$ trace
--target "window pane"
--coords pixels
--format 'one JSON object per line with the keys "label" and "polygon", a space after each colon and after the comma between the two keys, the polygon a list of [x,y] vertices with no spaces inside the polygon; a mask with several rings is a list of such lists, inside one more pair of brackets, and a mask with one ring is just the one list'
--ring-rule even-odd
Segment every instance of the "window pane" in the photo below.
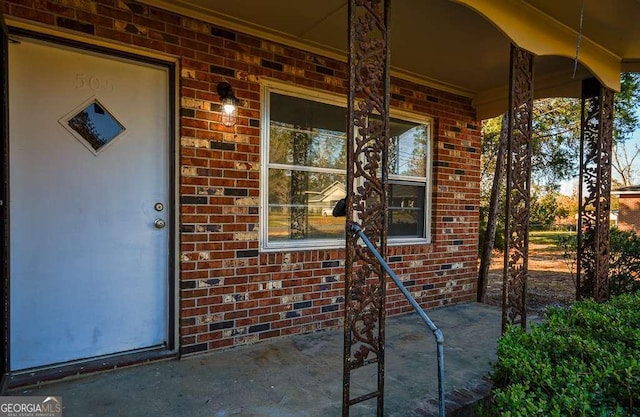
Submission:
{"label": "window pane", "polygon": [[271,109],[269,155],[269,163],[275,163],[302,166],[346,169],[346,129],[345,109],[337,106],[305,100],[300,98],[271,93]]}
{"label": "window pane", "polygon": [[[270,207],[268,213],[268,239],[270,243],[300,240],[344,239],[345,225],[345,219],[342,217],[333,217],[329,212],[325,213],[320,213],[316,210],[310,210],[298,209],[291,207]],[[306,223],[297,220],[298,218],[306,216]],[[305,228],[299,227],[303,224],[307,225]]]}
{"label": "window pane", "polygon": [[425,184],[419,184],[413,185],[389,183],[389,228],[388,232],[389,236],[398,237],[425,237],[424,225],[425,211],[424,205],[425,199]]}
{"label": "window pane", "polygon": [[115,119],[96,99],[80,112],[67,121],[68,126],[79,134],[96,152],[108,144],[125,130],[121,123]]}
{"label": "window pane", "polygon": [[293,170],[269,169],[268,220],[268,241],[280,241],[304,239],[329,239],[340,238],[344,236],[344,219],[332,217],[333,208],[338,200],[345,197],[345,183],[346,179],[344,174],[336,174],[318,173]]}
{"label": "window pane", "polygon": [[389,151],[389,173],[397,175],[422,177],[426,177],[426,168],[428,144],[428,135],[427,126],[392,119],[390,127],[391,137]]}

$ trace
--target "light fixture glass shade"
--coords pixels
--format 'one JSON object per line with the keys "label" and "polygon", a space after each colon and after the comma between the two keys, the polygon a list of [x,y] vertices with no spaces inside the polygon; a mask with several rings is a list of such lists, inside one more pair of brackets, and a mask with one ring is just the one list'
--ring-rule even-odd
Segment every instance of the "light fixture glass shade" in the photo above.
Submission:
{"label": "light fixture glass shade", "polygon": [[236,99],[228,97],[221,100],[220,113],[221,118],[221,122],[223,125],[228,127],[233,126],[237,123],[237,110]]}

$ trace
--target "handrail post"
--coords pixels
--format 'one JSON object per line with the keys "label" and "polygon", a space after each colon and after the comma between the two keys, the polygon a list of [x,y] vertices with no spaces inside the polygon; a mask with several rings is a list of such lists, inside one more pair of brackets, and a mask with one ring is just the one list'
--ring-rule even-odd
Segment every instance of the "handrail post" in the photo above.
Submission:
{"label": "handrail post", "polygon": [[356,223],[350,222],[351,227],[358,235],[388,274],[427,326],[432,332],[435,338],[437,346],[438,388],[439,416],[445,417],[445,403],[444,380],[444,336],[441,330],[433,322],[400,280],[374,246],[360,227]]}

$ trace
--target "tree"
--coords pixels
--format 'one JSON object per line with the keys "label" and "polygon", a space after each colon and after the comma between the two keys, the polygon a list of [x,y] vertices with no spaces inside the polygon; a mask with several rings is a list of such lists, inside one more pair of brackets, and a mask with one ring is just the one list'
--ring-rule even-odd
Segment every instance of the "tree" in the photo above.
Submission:
{"label": "tree", "polygon": [[626,142],[622,141],[616,145],[614,149],[612,161],[612,167],[619,177],[617,186],[625,187],[630,186],[635,184],[637,180],[637,176],[635,164],[636,161],[640,155],[640,148],[636,144],[631,151],[629,150]]}
{"label": "tree", "polygon": [[[561,181],[575,176],[577,172],[580,135],[580,101],[572,98],[545,98],[534,101],[532,144],[532,177],[535,184],[556,189]],[[625,143],[640,125],[640,73],[622,73],[621,78],[621,91],[615,95],[614,141],[623,170],[628,165],[625,161],[634,162],[638,157],[634,151],[629,150]],[[481,195],[484,205],[488,204],[488,197],[490,193],[495,165],[495,159],[501,123],[501,116],[483,122],[483,128],[481,186]]]}
{"label": "tree", "polygon": [[544,190],[539,187],[535,187],[532,192],[531,201],[530,223],[532,227],[539,227],[543,229],[547,229],[554,224],[557,218],[567,217],[569,212],[568,208],[561,206],[558,201],[558,194],[550,190]]}
{"label": "tree", "polygon": [[[576,152],[572,142],[579,133],[579,123],[571,118],[578,109],[576,100],[566,99],[546,99],[537,101],[534,108],[533,135],[532,175],[545,186],[534,185],[535,190],[548,190],[541,195],[533,193],[531,212],[531,223],[547,227],[552,224],[559,213],[553,190],[557,187],[557,180],[569,177],[573,167]],[[500,201],[504,201],[504,190],[502,186],[507,142],[508,117],[505,113],[501,118],[494,118],[483,124],[483,135],[481,213],[487,213],[486,222],[481,221],[481,254],[477,294],[477,301],[483,302],[486,295],[491,254],[497,239],[498,225],[504,225],[504,214],[500,212]],[[487,188],[491,182],[490,192]]]}
{"label": "tree", "polygon": [[[580,135],[580,108],[578,100],[566,98],[549,98],[534,101],[532,144],[532,179],[534,184],[557,189],[560,182],[573,176],[577,168],[578,146]],[[482,202],[487,205],[496,166],[496,157],[499,140],[501,124],[501,116],[483,122],[481,189]]]}
{"label": "tree", "polygon": [[574,230],[577,224],[578,202],[577,195],[568,196],[560,194],[556,194],[556,202],[558,206],[558,215],[555,221],[555,223],[563,226],[570,230]]}
{"label": "tree", "polygon": [[505,169],[505,161],[504,154],[506,153],[508,133],[508,115],[505,113],[502,118],[500,133],[498,137],[498,143],[496,151],[495,166],[495,171],[488,209],[486,226],[484,232],[481,246],[482,250],[477,291],[477,302],[485,302],[488,281],[488,277],[491,259],[491,253],[495,243],[497,227],[498,226],[500,201],[500,188]]}
{"label": "tree", "polygon": [[614,110],[614,150],[612,160],[612,167],[619,177],[619,186],[630,186],[636,183],[638,175],[636,171],[635,163],[640,155],[640,148],[636,144],[631,150],[627,143],[633,133],[640,124],[640,114],[638,108],[638,103],[640,103],[640,73],[623,73],[621,77],[621,91],[615,95]]}
{"label": "tree", "polygon": [[[534,101],[533,114],[532,153],[532,175],[533,189],[542,189],[546,191],[539,200],[534,197],[532,211],[532,221],[547,225],[559,214],[571,214],[559,206],[554,191],[559,188],[559,182],[576,175],[578,163],[578,152],[580,140],[580,100],[565,98],[548,98]],[[481,186],[481,203],[480,212],[488,214],[487,220],[481,219],[480,225],[487,224],[487,229],[481,229],[482,251],[478,287],[478,300],[482,299],[486,290],[486,275],[483,271],[489,263],[495,237],[495,233],[491,234],[488,226],[504,220],[504,213],[495,210],[493,194],[497,192],[504,195],[504,189],[500,182],[495,180],[494,175],[501,174],[500,142],[501,118],[497,117],[483,122]],[[615,96],[614,141],[624,147],[624,142],[640,124],[637,109],[640,103],[640,76],[635,73],[621,74],[622,91]],[[624,161],[633,162],[640,151]]]}
{"label": "tree", "polygon": [[624,142],[629,139],[640,124],[640,116],[638,113],[638,109],[640,102],[640,73],[621,73],[621,91],[615,95],[614,108],[614,139],[615,143]]}

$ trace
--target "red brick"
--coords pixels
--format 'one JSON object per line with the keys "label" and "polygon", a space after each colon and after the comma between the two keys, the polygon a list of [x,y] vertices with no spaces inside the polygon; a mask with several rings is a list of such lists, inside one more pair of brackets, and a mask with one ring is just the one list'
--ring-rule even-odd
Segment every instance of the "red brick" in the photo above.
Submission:
{"label": "red brick", "polygon": [[[12,16],[44,23],[49,25],[53,25],[55,21],[54,15],[52,14],[15,5],[11,5],[10,12]],[[25,2],[26,5],[31,2]]]}
{"label": "red brick", "polygon": [[[224,195],[226,188],[247,189],[247,197],[259,197],[260,171],[249,165],[260,163],[261,129],[249,124],[250,119],[261,120],[260,76],[267,76],[280,81],[334,92],[344,97],[346,93],[348,68],[346,63],[236,32],[235,41],[194,31],[182,26],[179,15],[145,5],[143,15],[117,8],[115,0],[98,0],[98,15],[48,2],[48,12],[37,9],[32,0],[14,0],[3,5],[8,15],[49,25],[55,25],[55,14],[94,23],[98,38],[166,52],[179,57],[181,68],[195,71],[195,78],[180,77],[180,97],[206,101],[203,109],[197,109],[194,117],[180,117],[180,136],[217,141],[223,149],[180,147],[181,167],[193,167],[196,175],[179,176],[180,196],[207,196],[207,204],[183,204],[178,215],[182,225],[201,226],[202,233],[185,231],[180,234],[180,280],[191,280],[218,278],[224,285],[180,291],[180,317],[189,319],[206,314],[223,313],[226,320],[236,320],[235,327],[241,327],[261,323],[270,323],[270,330],[259,333],[260,339],[339,326],[343,311],[321,313],[322,306],[335,304],[335,298],[344,294],[344,267],[322,268],[323,260],[344,260],[344,249],[286,251],[290,263],[302,263],[302,269],[282,271],[283,253],[260,253],[258,257],[236,259],[236,250],[259,249],[259,240],[236,240],[238,233],[255,232],[261,217],[246,206],[235,206],[240,197]],[[418,291],[426,284],[436,284],[436,289],[419,298],[425,308],[441,306],[444,299],[437,291],[451,280],[458,281],[446,300],[452,303],[473,301],[475,288],[463,290],[464,285],[475,284],[477,248],[480,161],[478,152],[467,152],[463,141],[468,141],[473,148],[480,149],[480,127],[469,99],[393,77],[390,84],[406,98],[401,105],[432,119],[434,136],[433,160],[448,162],[448,167],[433,166],[432,203],[432,244],[390,246],[389,255],[403,258],[392,267],[416,283],[411,289]],[[208,102],[219,103],[216,86],[224,77],[211,71],[211,64],[235,71],[236,77],[228,77],[241,104],[239,123],[234,127],[223,127],[219,122],[219,114],[209,108]],[[204,326],[182,326],[180,340],[183,346],[206,342],[210,350],[232,346],[247,339],[243,337],[224,338],[221,331],[211,332]],[[306,74],[302,77],[236,60],[240,53],[289,65]],[[303,315],[294,319],[281,319],[280,313],[292,311],[293,301],[282,302],[281,297],[295,295],[314,302],[312,307],[298,311]],[[389,314],[401,314],[411,309],[398,290],[390,286],[388,293]],[[149,29],[142,36],[112,30],[113,18]],[[324,86],[325,75],[316,72],[316,64],[332,69],[339,85]],[[224,303],[224,295],[249,293],[249,300]],[[463,268],[440,275],[440,265],[463,262]],[[438,148],[438,142],[450,143],[462,155],[453,157],[450,150]],[[222,195],[199,194],[203,187],[220,188]],[[269,281],[281,281],[282,288],[260,290]],[[454,240],[464,240],[456,252],[447,252]],[[443,222],[443,217],[461,217],[464,223]],[[462,127],[455,137],[447,136],[453,127]],[[465,170],[459,179],[450,179],[457,169]],[[335,276],[340,282],[321,282],[327,276]],[[460,202],[454,193],[465,193],[465,200]],[[278,47],[278,54],[267,48],[274,45]],[[429,96],[438,97],[438,103],[428,100]],[[475,205],[475,210],[466,210],[465,205]],[[465,127],[469,123],[479,127],[474,129]],[[411,265],[415,261],[423,261],[423,265]],[[200,259],[203,251],[209,259]]]}

